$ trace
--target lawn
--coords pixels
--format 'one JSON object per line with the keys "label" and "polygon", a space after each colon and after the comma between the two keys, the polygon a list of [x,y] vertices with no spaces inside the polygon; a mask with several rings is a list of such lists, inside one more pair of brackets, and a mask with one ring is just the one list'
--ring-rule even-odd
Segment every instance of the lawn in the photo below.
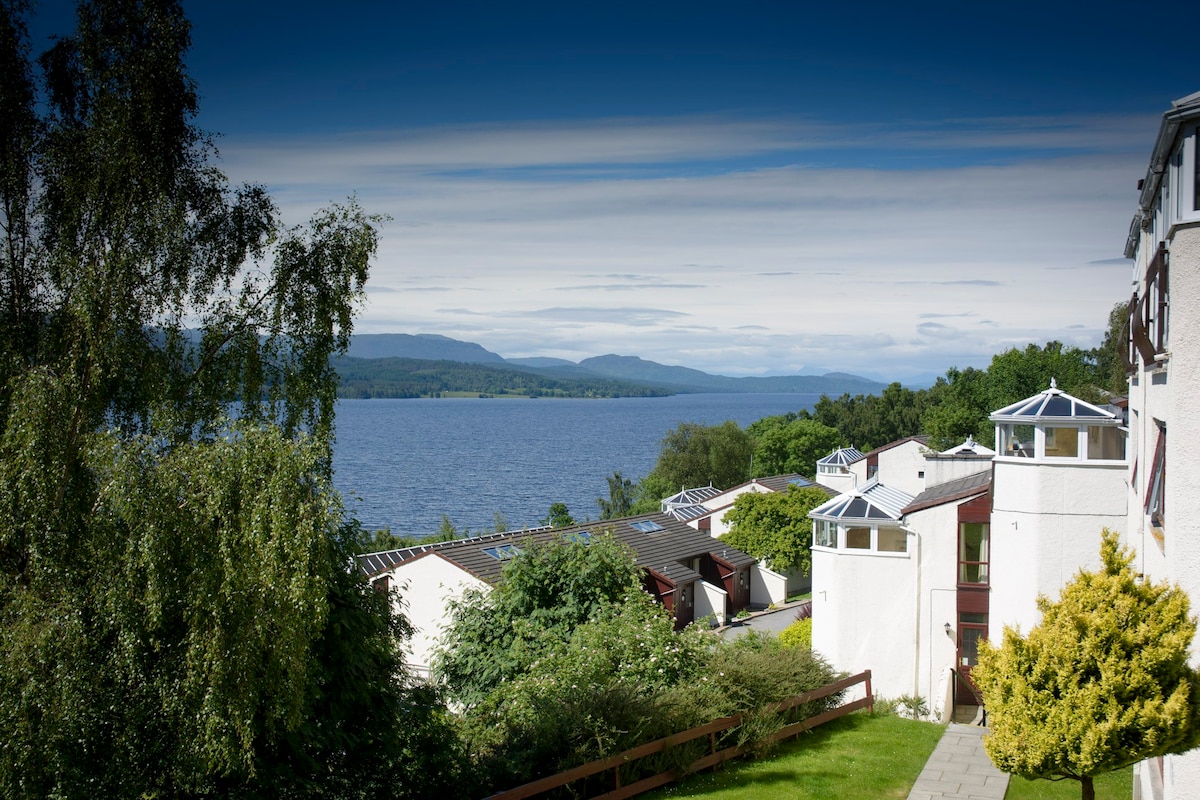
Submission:
{"label": "lawn", "polygon": [[[1013,776],[1004,800],[1079,800],[1081,793],[1080,783],[1069,780],[1054,782],[1043,780],[1028,780]],[[1132,766],[1128,768],[1096,777],[1094,783],[1096,800],[1128,800],[1132,791]]]}
{"label": "lawn", "polygon": [[[905,798],[944,731],[944,726],[894,717],[853,714],[827,724],[780,746],[768,759],[734,761],[715,772],[704,773],[643,797],[656,799],[753,800],[860,800],[864,798]],[[1080,785],[1073,781],[1030,781],[1013,776],[1004,800],[1078,800],[1081,795]],[[1131,793],[1132,767],[1095,778],[1096,800],[1127,800]]]}
{"label": "lawn", "polygon": [[887,716],[874,717],[864,714],[852,714],[829,723],[780,746],[772,758],[734,762],[715,772],[703,773],[645,798],[704,798],[708,800],[845,800],[860,800],[864,798],[905,798],[944,731],[944,726]]}

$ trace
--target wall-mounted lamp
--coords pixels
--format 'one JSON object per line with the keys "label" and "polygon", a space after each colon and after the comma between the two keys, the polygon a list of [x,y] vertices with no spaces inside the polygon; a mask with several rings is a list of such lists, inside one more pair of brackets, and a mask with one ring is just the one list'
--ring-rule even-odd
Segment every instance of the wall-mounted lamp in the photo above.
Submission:
{"label": "wall-mounted lamp", "polygon": [[944,629],[947,636],[952,635],[952,625],[948,622],[944,624]]}

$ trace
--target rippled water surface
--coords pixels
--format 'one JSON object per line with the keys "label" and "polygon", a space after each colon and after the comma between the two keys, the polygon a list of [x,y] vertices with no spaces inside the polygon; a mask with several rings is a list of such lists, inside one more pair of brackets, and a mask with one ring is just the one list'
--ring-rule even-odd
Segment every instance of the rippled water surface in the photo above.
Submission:
{"label": "rippled water surface", "polygon": [[819,394],[693,394],[661,398],[575,399],[386,399],[338,401],[335,481],[351,510],[367,528],[390,527],[394,532],[421,536],[437,530],[445,513],[458,529],[490,529],[498,511],[513,529],[537,524],[553,502],[565,502],[577,520],[598,517],[597,497],[608,495],[606,477],[616,470],[637,481],[653,467],[663,436],[682,421],[716,425],[730,418],[743,427],[760,418],[812,407]]}

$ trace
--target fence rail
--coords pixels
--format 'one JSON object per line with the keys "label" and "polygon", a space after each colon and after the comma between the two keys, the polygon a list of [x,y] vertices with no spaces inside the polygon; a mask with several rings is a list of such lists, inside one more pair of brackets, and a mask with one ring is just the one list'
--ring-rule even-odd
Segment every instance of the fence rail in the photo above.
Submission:
{"label": "fence rail", "polygon": [[[596,761],[492,795],[485,800],[524,800],[611,769],[614,775],[614,790],[594,796],[594,800],[619,800],[635,796],[675,781],[688,774],[713,767],[744,754],[751,745],[747,744],[716,750],[716,735],[742,724],[743,714],[736,714],[632,748],[621,753]],[[852,686],[865,683],[865,697],[847,703],[784,727],[767,737],[767,742],[777,742],[858,710],[872,708],[871,672],[869,670],[784,700],[774,706],[775,713],[783,713],[797,706],[837,694]],[[701,738],[709,737],[709,753],[684,768],[664,771],[624,786],[620,782],[620,768],[634,761]]]}

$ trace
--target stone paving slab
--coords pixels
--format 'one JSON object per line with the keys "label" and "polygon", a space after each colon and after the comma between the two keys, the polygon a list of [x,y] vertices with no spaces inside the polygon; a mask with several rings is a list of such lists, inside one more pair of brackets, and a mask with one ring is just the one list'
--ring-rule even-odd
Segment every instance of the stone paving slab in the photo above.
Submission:
{"label": "stone paving slab", "polygon": [[943,735],[908,796],[908,800],[1003,800],[1008,786],[1009,776],[996,768],[991,762],[983,748],[982,739],[987,732],[986,728],[951,723]]}

